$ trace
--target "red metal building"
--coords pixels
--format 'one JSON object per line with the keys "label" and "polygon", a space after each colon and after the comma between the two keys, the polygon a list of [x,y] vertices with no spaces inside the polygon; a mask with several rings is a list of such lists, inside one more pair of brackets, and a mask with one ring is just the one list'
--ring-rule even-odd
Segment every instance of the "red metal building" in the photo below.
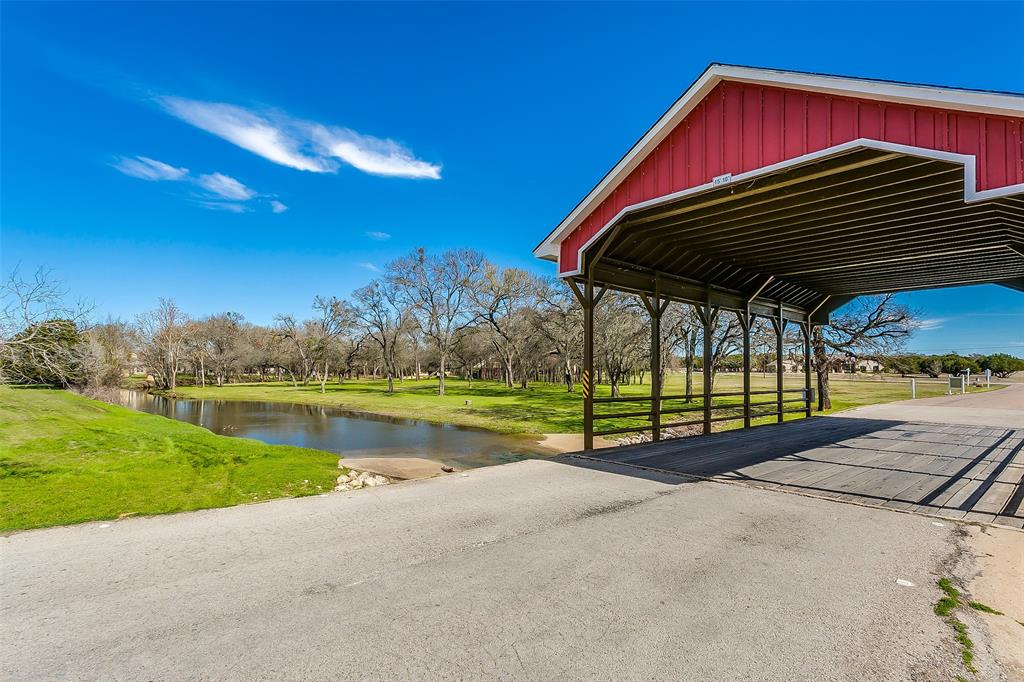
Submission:
{"label": "red metal building", "polygon": [[[586,440],[589,448],[594,427],[592,377],[593,310],[608,287],[641,295],[652,318],[652,345],[658,344],[658,320],[670,301],[695,305],[708,330],[723,310],[736,314],[747,333],[755,316],[771,320],[780,339],[787,323],[801,326],[808,367],[811,328],[828,321],[828,313],[859,295],[990,282],[1024,291],[1024,95],[949,88],[712,64],[535,250],[535,256],[558,262],[558,271],[575,289],[585,311],[584,395]],[[689,411],[693,408],[662,409],[667,398],[653,385],[648,429],[659,439],[662,413]],[[744,424],[754,417],[787,413],[780,373],[773,412],[751,415],[749,380],[744,386]],[[714,417],[714,398],[706,375],[702,403],[704,427],[736,416]],[[810,415],[810,375],[802,398]],[[705,332],[705,358],[711,347]]]}
{"label": "red metal building", "polygon": [[558,260],[560,276],[579,273],[579,251],[629,210],[685,190],[709,186],[716,177],[730,174],[735,177],[787,163],[802,163],[850,145],[884,143],[925,151],[963,163],[967,172],[966,200],[1024,193],[1024,112],[1019,95],[964,90],[715,64],[710,66],[537,248],[537,257]]}

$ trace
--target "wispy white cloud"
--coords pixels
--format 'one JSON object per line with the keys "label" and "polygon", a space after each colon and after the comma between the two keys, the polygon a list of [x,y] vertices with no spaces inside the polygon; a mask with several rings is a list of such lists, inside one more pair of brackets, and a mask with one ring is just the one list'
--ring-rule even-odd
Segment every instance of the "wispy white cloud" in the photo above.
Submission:
{"label": "wispy white cloud", "polygon": [[276,163],[300,170],[315,172],[328,172],[334,170],[331,164],[301,151],[302,141],[285,126],[273,123],[269,120],[238,106],[220,103],[205,102],[168,96],[156,99],[167,112],[182,120]]}
{"label": "wispy white cloud", "polygon": [[235,213],[245,213],[250,211],[249,207],[245,204],[226,201],[200,201],[199,205],[206,209],[224,211]]}
{"label": "wispy white cloud", "polygon": [[426,179],[441,179],[441,166],[416,159],[409,150],[394,141],[361,134],[349,129],[316,125],[312,129],[312,138],[320,152],[340,160],[368,174],[387,176]]}
{"label": "wispy white cloud", "polygon": [[941,328],[948,320],[948,318],[933,318],[929,319],[924,319],[919,321],[918,329],[927,331],[928,330],[933,330]]}
{"label": "wispy white cloud", "polygon": [[[129,157],[116,157],[111,165],[120,172],[130,176],[150,181],[166,181],[189,184],[200,189],[191,196],[201,206],[208,209],[244,213],[250,210],[249,202],[262,196],[266,198],[233,177],[217,172],[193,176],[187,168],[178,167],[143,156]],[[275,199],[271,199],[267,202],[274,213],[281,213],[287,210],[287,206]]]}
{"label": "wispy white cloud", "polygon": [[240,201],[246,201],[255,197],[257,193],[230,176],[216,172],[211,174],[200,175],[196,182],[202,187],[208,191],[225,199]]}
{"label": "wispy white cloud", "polygon": [[387,241],[391,239],[392,235],[389,233],[382,231],[369,231],[364,234],[369,238],[376,241]]}
{"label": "wispy white cloud", "polygon": [[340,161],[368,174],[393,177],[437,179],[441,177],[440,165],[417,159],[412,151],[395,141],[359,133],[350,129],[298,119],[276,111],[257,112],[231,104],[201,101],[171,96],[157,97],[157,102],[171,115],[271,161],[288,167],[309,172],[332,173],[337,171]]}
{"label": "wispy white cloud", "polygon": [[358,265],[372,272],[378,272],[381,270],[377,266],[372,263],[366,262],[362,262]]}
{"label": "wispy white cloud", "polygon": [[151,181],[177,181],[186,178],[189,173],[189,169],[176,167],[144,156],[128,157],[121,156],[117,158],[111,165],[125,175]]}

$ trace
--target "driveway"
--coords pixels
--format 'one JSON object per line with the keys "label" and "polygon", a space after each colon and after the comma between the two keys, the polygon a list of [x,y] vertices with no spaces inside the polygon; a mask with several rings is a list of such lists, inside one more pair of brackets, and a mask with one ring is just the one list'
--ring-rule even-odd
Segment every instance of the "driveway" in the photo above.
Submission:
{"label": "driveway", "polygon": [[882,419],[917,422],[999,427],[1011,429],[1024,429],[1024,384],[1011,384],[1001,389],[981,393],[959,394],[871,405],[838,413],[834,416],[870,419]]}
{"label": "driveway", "polygon": [[[683,480],[613,465],[573,466],[565,461],[529,461],[379,488],[225,509],[21,533],[0,539],[3,565],[2,606],[3,643],[0,675],[5,679],[637,679],[949,680],[965,674],[949,627],[933,613],[936,577],[970,570],[970,554],[955,523],[741,486]],[[998,678],[986,657],[987,637],[972,611],[962,615],[975,641],[981,680]]]}

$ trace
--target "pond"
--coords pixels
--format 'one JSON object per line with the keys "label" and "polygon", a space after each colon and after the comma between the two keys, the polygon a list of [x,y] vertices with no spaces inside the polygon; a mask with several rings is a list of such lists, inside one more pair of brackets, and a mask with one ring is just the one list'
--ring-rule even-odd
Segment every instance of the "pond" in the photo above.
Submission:
{"label": "pond", "polygon": [[538,456],[545,451],[533,440],[451,425],[440,425],[413,419],[396,418],[327,407],[275,402],[172,399],[139,391],[122,390],[119,401],[124,406],[201,426],[220,435],[257,439],[270,444],[284,444],[333,452],[348,457],[419,457],[463,468],[470,468],[510,462]]}

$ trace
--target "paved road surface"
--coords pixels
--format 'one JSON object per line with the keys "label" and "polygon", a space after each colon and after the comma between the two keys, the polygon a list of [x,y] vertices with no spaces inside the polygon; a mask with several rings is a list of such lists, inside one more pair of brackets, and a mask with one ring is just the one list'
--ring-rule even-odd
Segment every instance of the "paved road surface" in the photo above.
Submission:
{"label": "paved road surface", "polygon": [[1024,428],[1024,384],[1011,384],[1002,389],[981,393],[934,397],[872,405],[837,413],[833,416],[872,419],[882,419],[921,422],[1000,427],[1017,429]]}
{"label": "paved road surface", "polygon": [[560,679],[866,680],[953,679],[961,671],[948,629],[930,610],[938,594],[933,582],[957,550],[955,525],[918,516],[712,482],[680,484],[544,461],[529,461],[434,479],[348,493],[185,514],[28,532],[2,538],[2,679]]}

